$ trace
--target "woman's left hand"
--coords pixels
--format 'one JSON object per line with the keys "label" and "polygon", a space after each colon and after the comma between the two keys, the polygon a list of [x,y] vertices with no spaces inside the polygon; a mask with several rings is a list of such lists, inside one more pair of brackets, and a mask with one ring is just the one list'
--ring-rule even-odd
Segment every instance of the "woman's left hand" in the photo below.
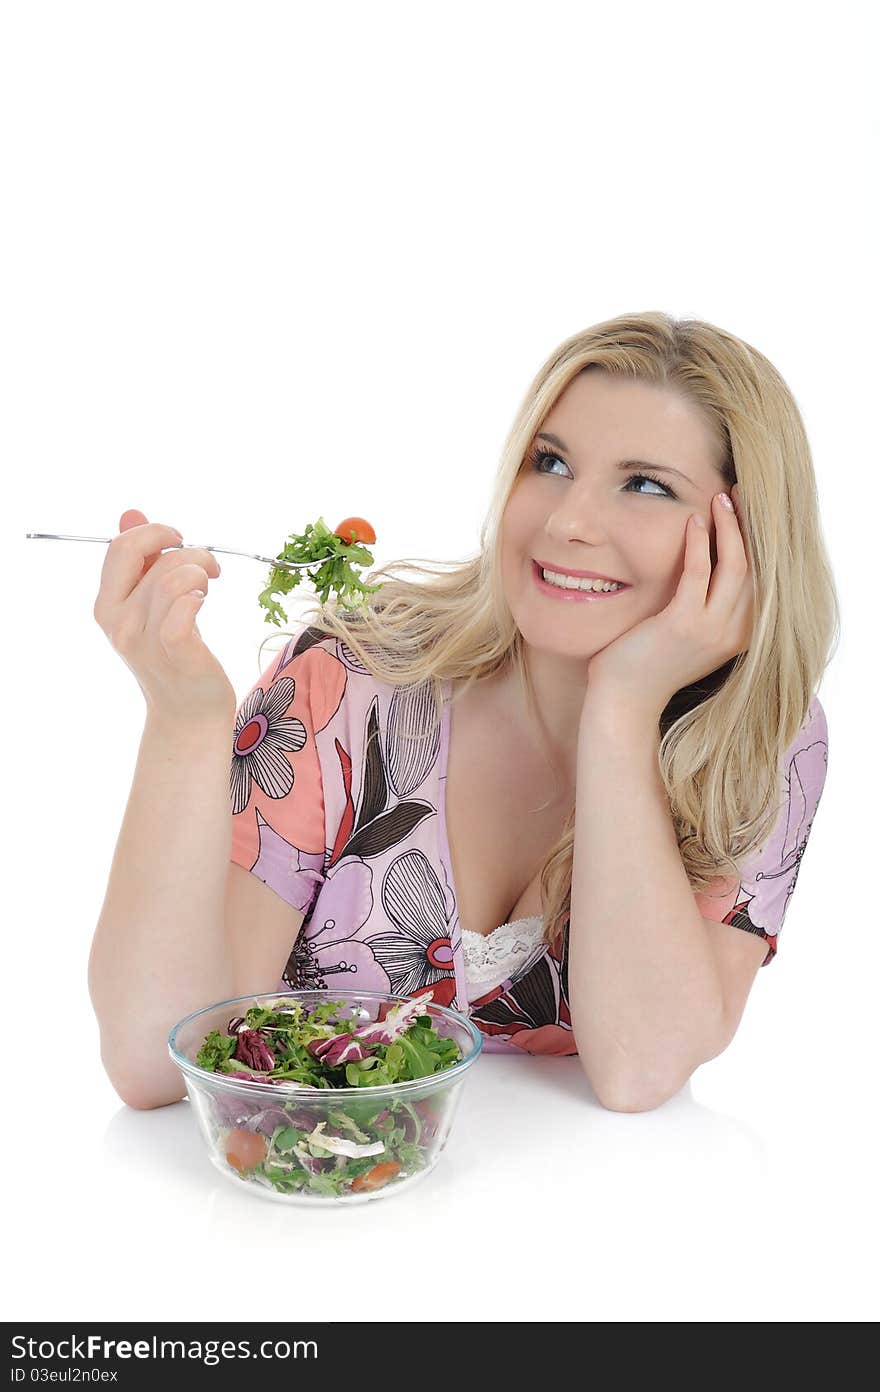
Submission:
{"label": "woman's left hand", "polygon": [[[674,694],[687,685],[713,672],[750,645],[755,590],[737,511],[725,507],[717,494],[713,499],[718,562],[712,571],[708,529],[688,518],[684,567],[675,595],[665,609],[628,630],[589,660],[587,703],[599,693],[616,704],[637,707],[658,718]],[[737,485],[731,490],[738,508]]]}

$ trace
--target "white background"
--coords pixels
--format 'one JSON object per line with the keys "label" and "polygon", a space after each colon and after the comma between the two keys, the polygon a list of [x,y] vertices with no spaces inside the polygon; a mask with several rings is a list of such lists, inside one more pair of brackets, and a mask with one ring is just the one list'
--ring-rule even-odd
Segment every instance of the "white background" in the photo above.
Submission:
{"label": "white background", "polygon": [[[385,1295],[367,1311],[347,1304],[336,1318],[666,1321],[836,1321],[877,1319],[876,759],[877,369],[877,101],[868,5],[740,4],[413,4],[22,3],[5,6],[2,33],[3,571],[7,993],[4,1026],[6,1319],[328,1318],[327,1293],[340,1270],[381,1272]],[[775,362],[798,399],[814,452],[823,524],[843,605],[843,640],[819,691],[829,722],[828,780],[774,964],[760,972],[736,1040],[673,1101],[650,1114],[612,1114],[595,1105],[576,1060],[482,1058],[467,1080],[451,1141],[434,1174],[409,1194],[347,1210],[303,1212],[236,1193],[210,1166],[186,1104],[144,1113],[124,1107],[102,1071],[85,972],[143,727],[143,696],[91,616],[105,547],[23,539],[28,530],[114,535],[126,507],[181,528],[187,540],[273,553],[310,519],[367,515],[379,531],[374,563],[415,556],[451,560],[474,554],[503,439],[532,375],[563,337],[617,313],[649,309],[708,319],[742,336]],[[224,556],[198,623],[241,695],[259,676],[264,566]],[[283,1307],[243,1298],[267,1268],[297,1272]]]}

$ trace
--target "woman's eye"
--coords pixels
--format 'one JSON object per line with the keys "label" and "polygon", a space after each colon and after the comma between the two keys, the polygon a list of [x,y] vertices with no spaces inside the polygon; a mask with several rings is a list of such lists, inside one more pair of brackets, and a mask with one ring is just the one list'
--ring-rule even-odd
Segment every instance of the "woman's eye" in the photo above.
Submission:
{"label": "woman's eye", "polygon": [[[643,493],[640,488],[634,488],[633,485],[647,483],[659,490],[659,494],[654,494],[653,496],[661,496],[676,497],[674,491],[666,484],[650,476],[637,474],[630,476],[623,490],[639,493]],[[550,460],[568,467],[560,457],[546,450],[538,450],[534,456],[533,461],[535,470],[546,474],[552,472],[549,468],[545,467]],[[650,491],[643,496],[652,496]]]}
{"label": "woman's eye", "polygon": [[642,483],[650,483],[661,490],[661,495],[670,496],[674,496],[671,489],[657,480],[643,475],[635,475],[629,479],[625,489],[629,489],[629,484]]}
{"label": "woman's eye", "polygon": [[543,467],[546,462],[550,460],[554,460],[560,463],[565,463],[559,457],[549,452],[539,449],[534,457],[535,468],[540,472],[548,473],[550,470]]}

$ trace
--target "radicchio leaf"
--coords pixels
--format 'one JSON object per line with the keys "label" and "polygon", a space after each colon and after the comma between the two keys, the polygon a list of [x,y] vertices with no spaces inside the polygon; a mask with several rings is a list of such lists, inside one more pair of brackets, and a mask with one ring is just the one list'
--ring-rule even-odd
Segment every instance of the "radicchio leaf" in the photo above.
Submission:
{"label": "radicchio leaf", "polygon": [[242,1097],[234,1096],[228,1093],[215,1093],[211,1099],[212,1111],[218,1125],[222,1127],[232,1129],[248,1122],[254,1115],[254,1107],[260,1105]]}
{"label": "radicchio leaf", "polygon": [[270,1105],[250,1117],[244,1129],[260,1132],[270,1138],[279,1126],[286,1128],[294,1123],[288,1113],[278,1106]]}
{"label": "radicchio leaf", "polygon": [[315,1057],[321,1059],[330,1066],[338,1066],[345,1063],[360,1061],[367,1057],[368,1051],[364,1044],[345,1031],[323,1039],[314,1039],[309,1042],[308,1049]]}
{"label": "radicchio leaf", "polygon": [[258,1029],[242,1029],[238,1032],[236,1048],[233,1057],[253,1069],[263,1071],[270,1071],[275,1065],[274,1055],[268,1047],[264,1038]]}
{"label": "radicchio leaf", "polygon": [[393,1007],[388,1013],[383,1021],[371,1022],[354,1029],[352,1037],[371,1045],[382,1044],[390,1044],[410,1027],[416,1018],[426,1013],[428,1002],[433,998],[433,989],[418,997]]}
{"label": "radicchio leaf", "polygon": [[[263,1072],[254,1072],[241,1066],[237,1067],[228,1067],[221,1072],[226,1076],[238,1081],[252,1081],[267,1084],[277,1084],[289,1081]],[[298,1086],[306,1086],[304,1083]]]}

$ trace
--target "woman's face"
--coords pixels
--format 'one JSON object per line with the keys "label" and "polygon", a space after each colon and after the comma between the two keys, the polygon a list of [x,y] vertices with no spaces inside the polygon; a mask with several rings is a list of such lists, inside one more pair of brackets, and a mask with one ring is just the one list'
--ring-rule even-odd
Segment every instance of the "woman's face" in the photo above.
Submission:
{"label": "woman's face", "polygon": [[[591,370],[576,376],[559,398],[532,442],[504,512],[501,530],[502,568],[505,591],[514,619],[528,645],[563,656],[589,658],[634,625],[664,609],[674,595],[683,569],[687,520],[694,512],[702,515],[708,527],[712,565],[717,560],[711,498],[726,487],[717,465],[718,445],[699,411],[673,391]],[[591,571],[630,586],[616,594],[587,601],[561,599],[541,588],[533,564]]]}

